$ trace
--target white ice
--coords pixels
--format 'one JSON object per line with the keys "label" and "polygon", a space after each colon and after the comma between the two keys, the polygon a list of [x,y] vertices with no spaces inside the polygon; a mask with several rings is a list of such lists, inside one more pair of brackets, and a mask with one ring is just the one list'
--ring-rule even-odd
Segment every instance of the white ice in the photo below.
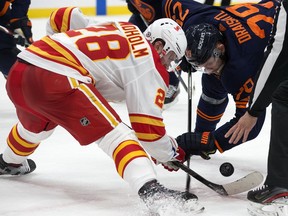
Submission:
{"label": "white ice", "polygon": [[[145,215],[144,207],[140,202],[139,198],[117,174],[112,160],[94,144],[85,147],[81,146],[63,129],[58,127],[53,135],[42,143],[31,157],[37,164],[37,169],[30,175],[18,177],[0,176],[0,216],[81,216],[126,216]],[[259,136],[253,140],[222,154],[218,153],[212,156],[212,159],[207,161],[195,156],[191,158],[191,168],[207,179],[219,184],[227,183],[243,176],[254,170],[260,171],[265,177],[270,133],[270,109],[269,107],[264,127]],[[208,216],[243,216],[248,215],[246,208],[248,203],[246,199],[246,193],[225,197],[219,195],[195,179],[191,177],[191,191],[199,197],[199,201],[205,207],[205,211],[199,215]],[[168,133],[173,137],[187,131],[188,113],[187,94],[182,86],[181,88],[180,100],[177,104],[164,112],[164,117]],[[0,105],[1,126],[0,135],[1,139],[0,146],[0,153],[5,149],[7,136],[13,125],[17,124],[17,119],[14,107],[7,96],[5,88],[5,79],[0,75]],[[187,174],[181,171],[171,173],[159,166],[155,166],[160,182],[173,189],[185,190]],[[192,115],[192,128],[194,127],[196,106],[201,91],[200,74],[195,73],[193,77],[196,88],[193,96]],[[38,39],[44,36],[46,19],[33,19],[33,26],[34,38]],[[235,171],[231,177],[223,177],[219,171],[219,166],[224,162],[229,162],[234,165]],[[230,103],[219,125],[221,125],[233,117],[235,109],[232,98],[230,98]],[[125,123],[129,121],[124,104],[113,105]],[[98,17],[102,20],[111,19],[127,21],[127,16],[116,17]],[[187,82],[187,75],[183,73],[183,79]],[[28,86],[34,83],[27,83]]]}

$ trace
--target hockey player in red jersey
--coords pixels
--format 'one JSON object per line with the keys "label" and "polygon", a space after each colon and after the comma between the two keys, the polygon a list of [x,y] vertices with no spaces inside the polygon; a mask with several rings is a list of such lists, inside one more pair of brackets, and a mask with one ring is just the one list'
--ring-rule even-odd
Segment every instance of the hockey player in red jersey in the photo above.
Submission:
{"label": "hockey player in red jersey", "polygon": [[[0,174],[22,175],[34,172],[36,165],[32,159],[27,159],[37,148],[41,141],[49,137],[57,125],[63,126],[81,145],[87,145],[96,142],[102,150],[114,160],[117,172],[137,192],[151,210],[155,212],[165,207],[169,202],[163,203],[163,199],[173,199],[177,204],[174,209],[189,211],[201,211],[201,207],[197,205],[197,198],[194,194],[167,189],[158,183],[150,159],[145,150],[157,161],[173,168],[171,161],[177,160],[183,162],[185,156],[177,144],[174,138],[170,137],[166,132],[162,117],[162,109],[168,85],[168,74],[166,70],[172,61],[179,59],[183,56],[187,45],[185,34],[179,25],[172,19],[161,19],[149,26],[143,35],[137,26],[127,22],[109,22],[101,24],[44,37],[30,46],[19,54],[19,58],[11,70],[7,80],[7,91],[9,96],[16,108],[19,121],[12,129],[7,139],[7,147],[0,157]],[[109,101],[122,101],[125,100],[129,114],[132,129],[122,122],[115,110],[109,105]]]}

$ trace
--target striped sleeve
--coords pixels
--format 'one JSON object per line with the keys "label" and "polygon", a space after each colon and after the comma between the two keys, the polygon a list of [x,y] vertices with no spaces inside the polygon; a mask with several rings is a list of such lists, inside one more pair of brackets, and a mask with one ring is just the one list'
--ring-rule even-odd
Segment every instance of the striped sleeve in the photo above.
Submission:
{"label": "striped sleeve", "polygon": [[49,19],[47,23],[46,30],[47,35],[51,35],[55,33],[65,32],[70,30],[84,28],[88,25],[89,21],[89,19],[84,15],[83,14],[79,8],[75,7],[64,7],[56,10],[52,12]]}

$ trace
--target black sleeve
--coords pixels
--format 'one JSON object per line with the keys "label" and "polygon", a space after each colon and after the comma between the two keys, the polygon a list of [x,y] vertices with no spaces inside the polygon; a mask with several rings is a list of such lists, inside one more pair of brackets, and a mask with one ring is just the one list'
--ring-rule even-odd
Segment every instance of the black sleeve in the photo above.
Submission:
{"label": "black sleeve", "polygon": [[257,78],[254,86],[253,93],[250,99],[249,114],[253,116],[257,117],[269,106],[272,101],[272,97],[274,92],[279,85],[283,80],[288,79],[288,48],[288,42],[287,21],[288,23],[287,13],[285,9],[288,7],[288,4],[285,0],[283,3],[284,9],[282,6],[283,13],[280,13],[279,17],[274,26],[272,33],[274,36],[272,40],[270,38],[269,45],[265,53],[262,66],[257,75]]}

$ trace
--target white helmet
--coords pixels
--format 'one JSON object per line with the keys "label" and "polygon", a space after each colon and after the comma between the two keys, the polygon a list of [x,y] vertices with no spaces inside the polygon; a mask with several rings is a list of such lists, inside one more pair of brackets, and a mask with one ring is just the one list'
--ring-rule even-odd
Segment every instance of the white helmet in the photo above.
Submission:
{"label": "white helmet", "polygon": [[187,45],[187,40],[185,34],[183,30],[176,22],[171,19],[167,18],[162,18],[155,21],[150,25],[148,27],[145,31],[144,34],[147,40],[151,42],[152,43],[157,39],[162,39],[165,43],[163,50],[167,53],[170,51],[174,51],[177,56],[178,59],[180,59],[184,56]]}

